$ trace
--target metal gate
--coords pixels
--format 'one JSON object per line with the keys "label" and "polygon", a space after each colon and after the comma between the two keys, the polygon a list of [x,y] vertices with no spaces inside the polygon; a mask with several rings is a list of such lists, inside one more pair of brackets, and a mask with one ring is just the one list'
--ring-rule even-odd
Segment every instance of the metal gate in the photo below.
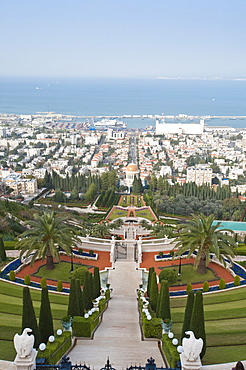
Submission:
{"label": "metal gate", "polygon": [[116,260],[119,259],[127,259],[127,244],[122,242],[116,242],[115,245],[115,256]]}
{"label": "metal gate", "polygon": [[[73,365],[70,360],[69,362],[69,357],[64,356],[60,365],[49,365],[38,363],[39,362],[37,361],[42,359],[37,359],[36,368],[36,370],[42,370],[46,369],[55,370],[76,370],[74,369],[83,370],[90,370],[92,369],[84,364],[77,364]],[[180,367],[173,368],[169,368],[165,367],[165,368],[156,366],[155,361],[151,356],[147,361],[147,362],[145,366],[131,366],[125,369],[128,370],[180,370]],[[117,370],[112,367],[108,357],[107,363],[99,370]]]}

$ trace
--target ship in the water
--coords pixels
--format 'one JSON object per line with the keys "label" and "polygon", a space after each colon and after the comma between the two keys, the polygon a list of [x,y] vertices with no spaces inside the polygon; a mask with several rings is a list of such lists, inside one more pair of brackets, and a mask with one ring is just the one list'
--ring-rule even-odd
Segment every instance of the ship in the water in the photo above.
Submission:
{"label": "ship in the water", "polygon": [[119,121],[115,119],[103,119],[99,121],[95,121],[94,124],[96,126],[124,126],[124,123],[121,121]]}

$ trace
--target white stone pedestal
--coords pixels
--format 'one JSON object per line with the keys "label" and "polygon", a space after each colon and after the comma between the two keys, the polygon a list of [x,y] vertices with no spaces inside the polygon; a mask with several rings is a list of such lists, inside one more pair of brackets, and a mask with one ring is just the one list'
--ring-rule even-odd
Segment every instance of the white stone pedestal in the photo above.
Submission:
{"label": "white stone pedestal", "polygon": [[199,356],[196,360],[191,361],[187,360],[187,359],[184,354],[185,353],[181,353],[180,357],[182,368],[182,370],[200,370],[202,367],[201,361]]}
{"label": "white stone pedestal", "polygon": [[14,361],[14,365],[15,365],[17,370],[35,370],[36,366],[36,362],[37,350],[35,349],[33,349],[31,355],[27,357],[23,358],[19,357],[17,353],[17,355]]}

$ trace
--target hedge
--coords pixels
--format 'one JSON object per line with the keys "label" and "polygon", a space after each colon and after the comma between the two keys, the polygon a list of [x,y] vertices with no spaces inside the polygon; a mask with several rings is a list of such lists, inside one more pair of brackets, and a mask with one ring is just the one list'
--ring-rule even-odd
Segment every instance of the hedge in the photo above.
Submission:
{"label": "hedge", "polygon": [[52,343],[48,342],[45,350],[44,351],[38,350],[38,354],[37,357],[46,358],[48,364],[54,365],[55,364],[61,359],[71,346],[72,342],[71,336],[71,332],[69,331],[64,331],[61,336],[57,336],[55,337],[55,341]]}
{"label": "hedge", "polygon": [[73,319],[73,331],[76,337],[91,337],[93,331],[99,323],[99,316],[100,318],[98,311],[97,311],[87,318],[80,316],[74,316]]}
{"label": "hedge", "polygon": [[94,329],[96,328],[99,323],[100,315],[102,311],[106,308],[106,305],[108,300],[107,299],[103,299],[99,301],[99,311],[94,312],[93,314],[88,317],[90,318],[86,318],[82,316],[74,316],[73,319],[73,331],[76,337],[91,337]]}
{"label": "hedge", "polygon": [[162,349],[169,365],[171,368],[175,368],[178,367],[178,363],[180,360],[179,354],[177,351],[177,346],[173,345],[172,342],[172,338],[171,340],[168,336],[168,334],[163,334],[162,337]]}
{"label": "hedge", "polygon": [[145,314],[142,314],[142,323],[143,333],[145,338],[158,338],[160,339],[162,335],[162,330],[161,319],[159,318],[153,318],[152,316],[151,320],[147,320]]}

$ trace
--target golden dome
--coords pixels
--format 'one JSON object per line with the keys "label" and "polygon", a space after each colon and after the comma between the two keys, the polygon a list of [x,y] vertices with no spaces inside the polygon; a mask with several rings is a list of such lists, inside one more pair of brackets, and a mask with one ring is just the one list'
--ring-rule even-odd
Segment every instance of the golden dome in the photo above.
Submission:
{"label": "golden dome", "polygon": [[130,172],[138,172],[139,171],[137,165],[133,163],[132,163],[128,165],[126,170]]}

